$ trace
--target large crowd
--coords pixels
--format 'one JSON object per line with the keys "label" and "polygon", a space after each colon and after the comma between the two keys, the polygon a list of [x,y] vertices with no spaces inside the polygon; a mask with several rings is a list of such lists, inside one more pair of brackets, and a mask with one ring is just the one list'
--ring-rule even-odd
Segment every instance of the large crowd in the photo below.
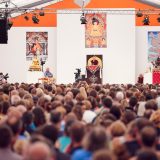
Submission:
{"label": "large crowd", "polygon": [[160,160],[160,85],[124,84],[107,84],[103,85],[97,84],[88,85],[85,81],[76,83],[66,85],[62,84],[58,85],[54,84],[25,84],[27,83],[4,84],[0,86],[0,160]]}

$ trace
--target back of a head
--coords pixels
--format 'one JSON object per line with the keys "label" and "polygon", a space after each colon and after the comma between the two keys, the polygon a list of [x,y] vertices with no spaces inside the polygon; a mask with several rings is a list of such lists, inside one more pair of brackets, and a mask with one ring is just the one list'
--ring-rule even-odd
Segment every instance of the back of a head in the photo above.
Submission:
{"label": "back of a head", "polygon": [[6,124],[10,127],[12,131],[14,136],[16,136],[21,132],[22,128],[22,119],[19,119],[15,117],[11,118],[8,118],[6,122]]}
{"label": "back of a head", "polygon": [[121,111],[119,106],[115,105],[111,107],[110,112],[112,114],[117,118],[117,120],[121,118]]}
{"label": "back of a head", "polygon": [[145,109],[149,109],[156,110],[158,109],[158,106],[155,100],[150,100],[148,101],[147,101],[145,105]]}
{"label": "back of a head", "polygon": [[117,159],[113,153],[107,150],[102,150],[95,152],[93,156],[93,160],[117,160]]}
{"label": "back of a head", "polygon": [[89,96],[91,96],[95,98],[97,97],[97,91],[93,89],[89,92]]}
{"label": "back of a head", "polygon": [[50,120],[53,124],[57,124],[61,122],[62,119],[61,114],[61,113],[55,110],[53,110],[52,112],[51,110],[50,116]]}
{"label": "back of a head", "polygon": [[133,111],[129,109],[128,109],[126,110],[125,110],[122,117],[122,121],[126,124],[128,124],[135,119],[136,119],[136,113]]}
{"label": "back of a head", "polygon": [[143,128],[140,134],[141,134],[141,141],[143,145],[143,146],[148,147],[152,147],[156,144],[157,136],[157,132],[155,128],[151,126],[147,126]]}
{"label": "back of a head", "polygon": [[85,136],[84,141],[84,148],[87,149],[87,150],[92,152],[97,151],[101,149],[104,149],[108,147],[108,139],[105,129],[101,127],[96,127],[94,128]]}
{"label": "back of a head", "polygon": [[58,131],[55,125],[51,124],[53,125],[45,125],[41,128],[40,133],[46,138],[52,142],[52,144],[56,144],[55,143],[58,137]]}
{"label": "back of a head", "polygon": [[124,95],[122,91],[118,91],[116,94],[116,98],[119,102],[120,101],[124,99]]}
{"label": "back of a head", "polygon": [[131,107],[135,107],[136,106],[138,101],[136,97],[132,96],[129,101],[130,108]]}
{"label": "back of a head", "polygon": [[112,106],[112,102],[111,98],[106,97],[106,98],[103,99],[102,102],[104,106],[104,107],[109,108],[113,107]]}
{"label": "back of a head", "polygon": [[124,124],[120,121],[116,121],[112,123],[110,127],[112,137],[119,137],[124,135],[126,131],[126,128]]}
{"label": "back of a head", "polygon": [[70,129],[69,133],[70,133],[71,138],[73,142],[77,142],[77,143],[81,142],[85,133],[85,129],[84,125],[80,122],[79,121],[75,121],[71,126]]}
{"label": "back of a head", "polygon": [[158,160],[158,156],[157,158],[156,152],[155,152],[151,150],[140,150],[137,155],[137,160]]}
{"label": "back of a head", "polygon": [[52,160],[52,154],[50,149],[48,145],[42,142],[36,142],[32,144],[31,143],[27,151],[25,156],[25,160]]}
{"label": "back of a head", "polygon": [[11,145],[12,137],[12,132],[10,128],[6,125],[0,125],[0,148],[6,148],[10,146]]}
{"label": "back of a head", "polygon": [[35,125],[38,126],[45,124],[46,121],[44,112],[43,108],[39,107],[37,107],[33,109],[34,121]]}

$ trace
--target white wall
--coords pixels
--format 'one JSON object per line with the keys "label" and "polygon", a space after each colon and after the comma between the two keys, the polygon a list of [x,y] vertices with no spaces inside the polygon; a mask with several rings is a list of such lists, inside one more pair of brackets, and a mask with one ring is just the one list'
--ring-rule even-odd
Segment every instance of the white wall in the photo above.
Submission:
{"label": "white wall", "polygon": [[27,32],[37,31],[35,32],[41,31],[48,32],[48,53],[49,55],[48,60],[44,68],[48,66],[49,68],[50,66],[52,73],[53,71],[54,76],[56,76],[56,28],[50,27],[23,27],[12,27],[8,34],[8,44],[0,44],[0,51],[1,55],[0,62],[0,72],[7,73],[9,73],[9,77],[11,77],[7,80],[10,82],[38,82],[38,79],[40,74],[39,72],[35,72],[30,74],[28,71],[29,65],[32,62],[27,62],[26,59],[26,32]]}
{"label": "white wall", "polygon": [[85,73],[86,61],[86,55],[91,54],[103,54],[103,83],[135,83],[135,15],[107,15],[107,48],[103,49],[103,48],[99,49],[95,48],[91,49],[92,48],[85,48],[85,26],[80,24],[80,14],[58,14],[57,17],[57,83],[67,83],[74,82],[74,76],[75,68],[81,68],[83,73]]}
{"label": "white wall", "polygon": [[144,74],[146,71],[148,67],[148,31],[160,31],[160,27],[158,26],[139,26],[141,27],[136,27],[136,76],[137,78],[139,74]]}

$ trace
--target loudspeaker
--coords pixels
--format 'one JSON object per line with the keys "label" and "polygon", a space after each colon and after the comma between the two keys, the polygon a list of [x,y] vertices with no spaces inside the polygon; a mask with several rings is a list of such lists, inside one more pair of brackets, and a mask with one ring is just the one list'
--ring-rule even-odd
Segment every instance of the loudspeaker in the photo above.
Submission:
{"label": "loudspeaker", "polygon": [[1,18],[0,21],[0,44],[7,44],[8,40],[8,36],[7,23],[7,19],[5,18]]}

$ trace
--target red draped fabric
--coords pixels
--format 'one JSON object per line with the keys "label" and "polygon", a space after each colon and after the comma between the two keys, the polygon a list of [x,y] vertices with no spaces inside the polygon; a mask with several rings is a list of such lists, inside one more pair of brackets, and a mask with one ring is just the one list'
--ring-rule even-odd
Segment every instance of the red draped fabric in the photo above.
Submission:
{"label": "red draped fabric", "polygon": [[153,84],[160,84],[160,70],[153,70],[153,75],[152,73],[153,77],[152,76],[153,79]]}

